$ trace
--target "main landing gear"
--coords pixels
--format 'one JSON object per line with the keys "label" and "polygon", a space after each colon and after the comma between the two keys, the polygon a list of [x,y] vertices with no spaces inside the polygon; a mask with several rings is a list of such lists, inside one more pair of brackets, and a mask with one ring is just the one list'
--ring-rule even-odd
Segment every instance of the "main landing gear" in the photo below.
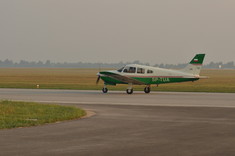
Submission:
{"label": "main landing gear", "polygon": [[[132,94],[133,92],[132,84],[129,84],[129,85],[126,91],[128,95],[129,94]],[[144,89],[145,94],[146,93],[150,93],[151,89],[150,90],[150,85],[147,85]]]}
{"label": "main landing gear", "polygon": [[150,93],[151,89],[150,90],[150,86],[146,86],[144,89],[145,94],[146,93]]}
{"label": "main landing gear", "polygon": [[132,94],[133,93],[133,89],[127,89],[126,92],[128,94]]}

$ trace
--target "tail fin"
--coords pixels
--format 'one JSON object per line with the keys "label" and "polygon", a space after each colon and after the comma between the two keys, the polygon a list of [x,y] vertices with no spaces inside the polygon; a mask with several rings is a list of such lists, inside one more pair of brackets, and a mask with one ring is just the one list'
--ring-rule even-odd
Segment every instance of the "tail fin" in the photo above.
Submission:
{"label": "tail fin", "polygon": [[180,71],[195,75],[199,75],[200,73],[203,62],[205,55],[206,54],[197,54],[185,68]]}

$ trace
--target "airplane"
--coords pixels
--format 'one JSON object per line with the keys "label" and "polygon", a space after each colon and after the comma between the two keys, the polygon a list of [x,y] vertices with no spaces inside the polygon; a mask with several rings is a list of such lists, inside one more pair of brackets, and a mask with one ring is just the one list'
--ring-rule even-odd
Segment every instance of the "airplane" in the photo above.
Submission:
{"label": "airplane", "polygon": [[98,73],[97,74],[98,78],[97,79],[96,84],[98,84],[101,78],[104,82],[104,86],[102,90],[103,93],[107,93],[108,91],[107,85],[128,84],[126,91],[127,94],[132,94],[133,92],[133,85],[147,85],[144,89],[145,94],[146,93],[150,93],[151,89],[151,85],[157,85],[161,84],[170,83],[184,82],[191,81],[193,82],[200,79],[201,78],[207,78],[199,75],[201,70],[203,61],[205,56],[205,54],[196,54],[195,56],[189,63],[185,68],[179,70],[167,69],[135,64],[130,64],[123,67],[121,69],[108,71],[102,71]]}

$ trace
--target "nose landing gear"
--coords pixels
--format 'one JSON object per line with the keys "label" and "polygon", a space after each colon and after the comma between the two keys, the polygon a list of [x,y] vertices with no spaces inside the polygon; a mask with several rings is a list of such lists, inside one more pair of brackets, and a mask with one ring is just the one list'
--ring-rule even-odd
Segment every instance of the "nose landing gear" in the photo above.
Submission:
{"label": "nose landing gear", "polygon": [[128,87],[126,91],[127,94],[132,94],[133,92],[133,90],[132,83],[130,83],[129,82]]}
{"label": "nose landing gear", "polygon": [[102,91],[103,93],[107,93],[108,91],[108,89],[107,88],[103,88]]}
{"label": "nose landing gear", "polygon": [[107,93],[108,91],[108,87],[107,89],[106,84],[104,84],[104,86],[102,90],[103,93]]}

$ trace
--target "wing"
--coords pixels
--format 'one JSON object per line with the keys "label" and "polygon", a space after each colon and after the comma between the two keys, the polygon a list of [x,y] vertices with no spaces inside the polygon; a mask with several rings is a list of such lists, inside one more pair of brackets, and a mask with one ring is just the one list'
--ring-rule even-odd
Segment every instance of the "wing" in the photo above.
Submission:
{"label": "wing", "polygon": [[112,78],[123,82],[128,84],[129,83],[141,85],[145,84],[144,83],[135,79],[125,76],[115,73],[111,72],[103,71],[105,72],[100,72],[100,74],[107,76]]}

